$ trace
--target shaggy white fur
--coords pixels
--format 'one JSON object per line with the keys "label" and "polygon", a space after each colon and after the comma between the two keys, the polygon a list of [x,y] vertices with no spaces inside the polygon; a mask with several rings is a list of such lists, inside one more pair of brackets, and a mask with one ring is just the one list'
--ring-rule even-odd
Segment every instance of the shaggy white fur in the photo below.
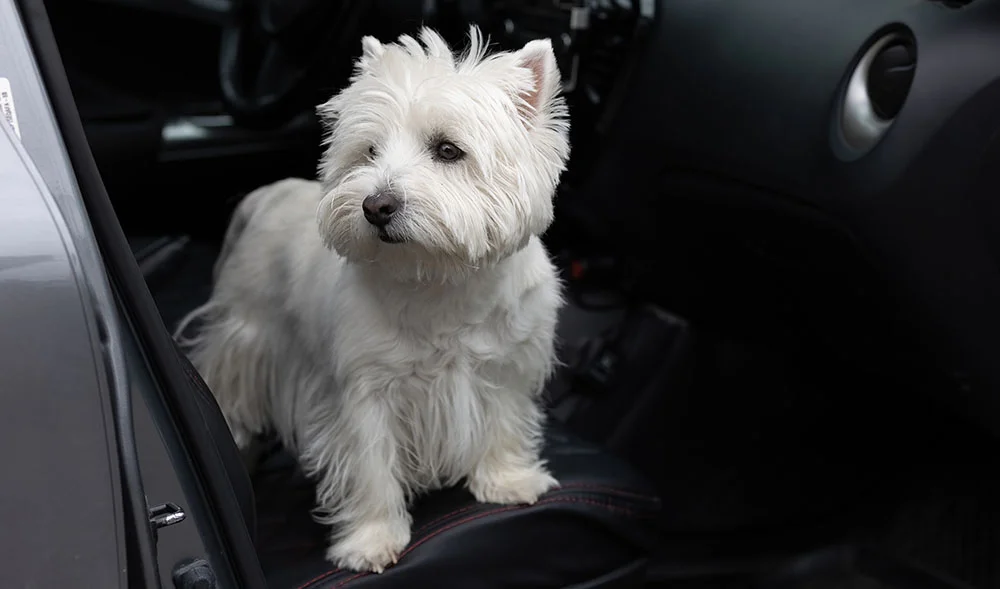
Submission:
{"label": "shaggy white fur", "polygon": [[554,363],[554,332],[561,294],[556,272],[538,236],[552,223],[554,191],[569,154],[567,116],[551,42],[534,40],[518,51],[486,55],[486,44],[473,27],[468,51],[457,57],[432,30],[385,45],[368,36],[349,87],[318,108],[331,130],[318,182],[290,179],[257,189],[239,205],[228,231],[211,300],[181,323],[203,322],[199,335],[189,341],[191,359],[217,397],[238,444],[245,449],[253,435],[272,430],[298,455],[306,471],[318,480],[317,518],[334,529],[328,558],[341,567],[377,572],[394,563],[411,538],[408,502],[416,493],[463,482],[480,502],[531,503],[557,484],[539,457],[544,415],[538,399]]}

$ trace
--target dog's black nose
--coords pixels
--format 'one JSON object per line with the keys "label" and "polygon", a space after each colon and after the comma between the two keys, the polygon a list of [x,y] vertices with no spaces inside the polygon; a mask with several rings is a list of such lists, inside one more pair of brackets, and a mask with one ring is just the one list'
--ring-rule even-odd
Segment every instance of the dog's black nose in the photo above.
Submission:
{"label": "dog's black nose", "polygon": [[383,191],[376,194],[366,197],[362,204],[364,215],[367,221],[377,227],[385,227],[389,222],[400,206],[399,200],[390,191]]}

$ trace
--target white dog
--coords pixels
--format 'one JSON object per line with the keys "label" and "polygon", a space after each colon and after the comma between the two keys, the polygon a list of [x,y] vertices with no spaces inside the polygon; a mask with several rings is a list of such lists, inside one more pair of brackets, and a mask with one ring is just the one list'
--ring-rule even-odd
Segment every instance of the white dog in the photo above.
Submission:
{"label": "white dog", "polygon": [[350,86],[318,108],[330,129],[328,148],[320,164],[321,182],[288,179],[256,190],[240,204],[228,230],[211,300],[182,322],[203,321],[201,333],[189,342],[191,359],[217,397],[238,444],[245,449],[254,434],[274,430],[317,481],[318,520],[335,528],[327,558],[343,568],[379,572],[394,562],[410,540],[409,499],[417,493],[463,482],[482,503],[531,503],[557,484],[539,457],[544,417],[538,398],[554,365],[554,331],[562,294],[556,272],[539,238],[552,221],[554,191],[569,154],[567,114],[551,42],[534,40],[518,51],[489,54],[477,29],[471,29],[469,51],[456,57],[438,34],[425,28],[418,41],[406,35],[391,45],[366,37]]}

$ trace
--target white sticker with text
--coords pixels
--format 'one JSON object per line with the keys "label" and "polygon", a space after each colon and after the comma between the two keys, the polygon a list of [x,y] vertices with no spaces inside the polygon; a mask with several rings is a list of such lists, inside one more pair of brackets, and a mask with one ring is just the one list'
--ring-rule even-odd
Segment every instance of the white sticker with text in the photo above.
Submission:
{"label": "white sticker with text", "polygon": [[8,122],[19,139],[21,138],[15,105],[10,84],[7,78],[0,77],[0,111]]}

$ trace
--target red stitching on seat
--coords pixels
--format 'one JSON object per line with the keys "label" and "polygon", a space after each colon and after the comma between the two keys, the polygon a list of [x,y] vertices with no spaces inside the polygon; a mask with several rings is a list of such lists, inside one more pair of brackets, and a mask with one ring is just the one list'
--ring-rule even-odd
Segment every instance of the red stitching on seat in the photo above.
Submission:
{"label": "red stitching on seat", "polygon": [[342,581],[335,586],[335,589],[345,586],[348,583],[353,581],[357,579],[371,574],[372,573],[359,573]]}
{"label": "red stitching on seat", "polygon": [[[582,503],[597,506],[612,511],[621,511],[633,515],[639,515],[634,511],[626,508],[604,504],[596,501],[572,497],[553,497],[539,501],[533,505],[514,505],[502,507],[468,517],[441,528],[424,537],[407,547],[399,556],[399,560],[427,541],[447,531],[467,523],[490,516],[511,511],[529,509],[537,505],[556,503]],[[357,574],[342,581],[333,587],[338,589],[355,580],[373,574],[366,572]],[[305,584],[297,589],[307,589],[315,583],[337,572],[340,569],[335,569]]]}
{"label": "red stitching on seat", "polygon": [[340,571],[340,568],[335,568],[320,575],[314,578],[297,588],[298,589],[305,589],[326,578],[333,575]]}
{"label": "red stitching on seat", "polygon": [[477,504],[467,506],[453,511],[437,518],[425,524],[414,530],[414,534],[418,534],[440,522],[465,512],[475,509],[484,505],[484,504],[477,503]]}
{"label": "red stitching on seat", "polygon": [[651,502],[659,502],[659,498],[654,496],[645,495],[607,486],[597,484],[581,483],[575,483],[561,488],[571,488],[592,489],[605,492],[638,499]]}
{"label": "red stitching on seat", "polygon": [[[569,489],[591,489],[658,503],[659,498],[626,491],[612,487],[585,483],[573,483],[553,489],[553,492]],[[443,521],[460,514],[478,508],[484,504],[476,504],[460,508],[437,518],[425,524],[414,530],[414,534],[418,534],[423,531]]]}

